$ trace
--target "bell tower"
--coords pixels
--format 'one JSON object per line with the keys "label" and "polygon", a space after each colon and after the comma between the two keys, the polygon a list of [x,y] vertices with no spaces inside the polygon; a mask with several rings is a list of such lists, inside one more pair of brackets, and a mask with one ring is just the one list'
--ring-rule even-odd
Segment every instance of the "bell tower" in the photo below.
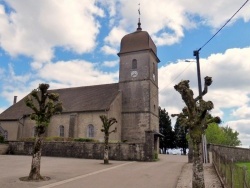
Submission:
{"label": "bell tower", "polygon": [[120,52],[117,54],[120,58],[119,83],[119,87],[122,93],[122,141],[135,142],[145,142],[145,131],[152,131],[159,132],[158,99],[158,66],[159,60],[157,56],[157,50],[155,45],[148,33],[146,31],[142,31],[140,21],[139,19],[137,31],[124,36],[121,41]]}

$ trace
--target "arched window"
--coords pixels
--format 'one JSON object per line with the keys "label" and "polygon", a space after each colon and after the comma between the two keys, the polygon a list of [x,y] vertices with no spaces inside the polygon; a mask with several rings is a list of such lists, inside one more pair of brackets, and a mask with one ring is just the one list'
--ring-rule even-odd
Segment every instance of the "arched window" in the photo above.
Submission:
{"label": "arched window", "polygon": [[88,137],[93,138],[94,136],[94,126],[91,124],[88,125],[87,135]]}
{"label": "arched window", "polygon": [[8,131],[5,130],[4,133],[4,140],[8,140]]}
{"label": "arched window", "polygon": [[138,60],[134,59],[132,61],[132,69],[137,69],[137,61]]}
{"label": "arched window", "polygon": [[64,127],[65,126],[61,125],[59,127],[59,135],[60,137],[64,137]]}

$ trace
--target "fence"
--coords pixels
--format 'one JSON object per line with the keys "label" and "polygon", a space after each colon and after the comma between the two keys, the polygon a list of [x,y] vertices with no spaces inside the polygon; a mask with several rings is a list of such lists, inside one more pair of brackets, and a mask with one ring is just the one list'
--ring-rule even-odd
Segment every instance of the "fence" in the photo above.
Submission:
{"label": "fence", "polygon": [[226,188],[250,188],[250,174],[248,170],[247,171],[247,167],[240,165],[239,161],[235,160],[232,155],[226,155],[219,148],[224,146],[219,146],[216,151],[216,149],[212,149],[213,161],[214,165],[222,180]]}

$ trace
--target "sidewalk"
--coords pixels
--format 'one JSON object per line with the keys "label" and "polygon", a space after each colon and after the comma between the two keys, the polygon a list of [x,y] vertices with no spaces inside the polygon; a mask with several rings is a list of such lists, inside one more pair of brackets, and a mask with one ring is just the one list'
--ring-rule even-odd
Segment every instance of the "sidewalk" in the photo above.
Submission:
{"label": "sidewalk", "polygon": [[[203,165],[204,169],[204,173],[205,187],[212,188],[222,188],[220,181],[212,164],[213,163],[208,163]],[[192,188],[192,165],[194,164],[188,163],[184,165],[184,166],[178,180],[177,187],[175,188]]]}

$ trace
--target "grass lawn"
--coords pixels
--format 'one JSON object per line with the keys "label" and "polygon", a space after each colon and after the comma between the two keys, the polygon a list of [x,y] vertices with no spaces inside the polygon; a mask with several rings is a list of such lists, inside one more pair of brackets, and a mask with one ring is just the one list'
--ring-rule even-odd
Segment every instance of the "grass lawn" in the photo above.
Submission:
{"label": "grass lawn", "polygon": [[250,162],[239,162],[235,164],[240,167],[244,167],[244,165],[247,169],[247,173],[250,174]]}

